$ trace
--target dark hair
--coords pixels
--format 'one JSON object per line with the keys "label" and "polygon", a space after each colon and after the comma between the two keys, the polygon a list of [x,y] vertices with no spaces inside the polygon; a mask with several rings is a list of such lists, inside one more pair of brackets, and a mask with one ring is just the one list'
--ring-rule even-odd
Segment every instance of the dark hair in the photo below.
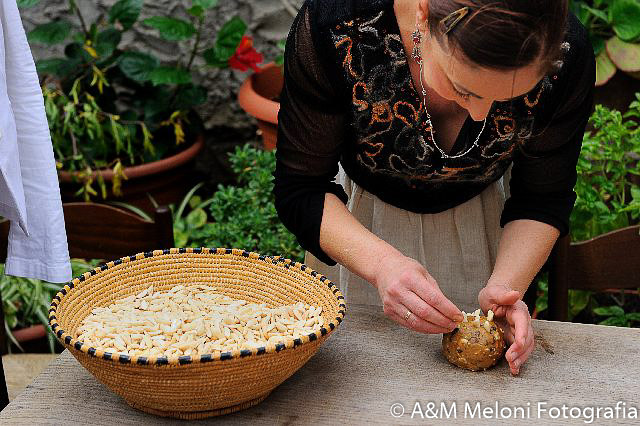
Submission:
{"label": "dark hair", "polygon": [[[561,56],[561,45],[564,39],[568,12],[568,0],[430,0],[428,4],[429,12],[428,24],[430,32],[441,42],[445,36],[453,50],[459,48],[472,63],[489,68],[498,69],[512,69],[529,65],[539,58],[543,61],[542,66],[546,73]],[[469,8],[469,13],[444,36],[446,25],[441,24],[442,20],[465,6]]]}

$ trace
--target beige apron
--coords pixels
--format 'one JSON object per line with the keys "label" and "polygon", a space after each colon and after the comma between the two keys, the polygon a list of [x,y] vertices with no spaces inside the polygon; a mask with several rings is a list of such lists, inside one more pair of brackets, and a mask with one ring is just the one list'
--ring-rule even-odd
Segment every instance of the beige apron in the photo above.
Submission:
{"label": "beige apron", "polygon": [[[460,309],[469,312],[478,308],[477,295],[488,279],[495,263],[499,239],[501,234],[500,217],[507,196],[510,168],[505,175],[471,200],[443,212],[435,214],[418,214],[392,206],[366,191],[350,179],[341,167],[335,181],[342,184],[349,198],[347,206],[353,215],[368,229],[406,255],[420,262],[436,280],[443,293]],[[338,285],[347,303],[382,305],[377,289],[339,264],[329,267],[307,251],[304,262],[311,268],[325,275]]]}

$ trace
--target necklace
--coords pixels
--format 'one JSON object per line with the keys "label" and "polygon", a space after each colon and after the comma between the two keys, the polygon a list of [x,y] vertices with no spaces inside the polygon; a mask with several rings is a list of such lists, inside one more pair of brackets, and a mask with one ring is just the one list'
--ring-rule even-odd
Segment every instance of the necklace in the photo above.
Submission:
{"label": "necklace", "polygon": [[420,68],[420,81],[423,99],[422,101],[424,110],[427,118],[426,122],[427,122],[433,145],[441,154],[443,158],[453,159],[462,157],[469,153],[474,147],[478,147],[479,140],[485,128],[487,119],[484,119],[482,128],[479,133],[474,142],[466,151],[456,155],[448,155],[438,146],[435,140],[431,118],[426,105],[426,92],[423,81],[423,62],[421,56],[420,50],[418,45],[421,39],[421,34],[417,28],[412,34],[412,38],[414,43],[414,47],[412,52],[412,56],[419,66]]}

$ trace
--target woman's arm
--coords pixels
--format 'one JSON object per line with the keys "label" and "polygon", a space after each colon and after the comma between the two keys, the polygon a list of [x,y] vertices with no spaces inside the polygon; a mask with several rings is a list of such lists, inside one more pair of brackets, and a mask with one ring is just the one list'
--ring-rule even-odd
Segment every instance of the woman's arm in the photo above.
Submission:
{"label": "woman's arm", "polygon": [[330,257],[356,274],[375,286],[376,277],[381,263],[387,258],[402,256],[399,251],[364,227],[349,211],[339,198],[329,192],[325,197],[324,208],[320,231],[320,246]]}
{"label": "woman's arm", "polygon": [[[325,253],[338,262],[376,287],[382,300],[385,314],[399,323],[417,331],[428,333],[442,333],[451,331],[463,318],[460,311],[440,290],[436,282],[419,262],[404,255],[398,250],[365,228],[349,211],[339,198],[329,192],[325,197],[325,201],[320,230],[320,246]],[[404,317],[408,310],[412,312],[407,321]]]}
{"label": "woman's arm", "polygon": [[513,221],[506,224],[500,240],[495,267],[487,285],[508,285],[511,289],[519,291],[521,300],[530,284],[547,259],[560,233],[558,229],[548,224],[532,220],[523,219]]}

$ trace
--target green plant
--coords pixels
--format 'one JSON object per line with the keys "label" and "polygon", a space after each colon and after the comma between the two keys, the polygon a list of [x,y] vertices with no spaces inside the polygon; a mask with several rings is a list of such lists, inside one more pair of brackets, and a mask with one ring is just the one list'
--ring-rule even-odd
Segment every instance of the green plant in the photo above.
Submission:
{"label": "green plant", "polygon": [[173,226],[175,243],[177,247],[184,247],[194,245],[194,236],[200,232],[206,225],[209,219],[205,207],[214,202],[214,197],[203,201],[201,197],[195,194],[204,183],[199,183],[190,190],[185,196],[177,208],[172,205],[170,206],[173,213]]}
{"label": "green plant", "polygon": [[570,7],[587,29],[596,57],[597,74],[596,79],[596,86],[602,85],[611,79],[618,69],[628,73],[635,77],[640,78],[640,3],[636,0],[573,0]]}
{"label": "green plant", "polygon": [[288,231],[279,219],[275,208],[273,192],[273,171],[275,167],[275,151],[265,151],[246,145],[235,149],[229,156],[232,169],[237,176],[240,187],[219,185],[208,210],[213,221],[193,233],[193,241],[204,245],[241,248],[267,255],[279,255],[303,262],[304,252],[297,242],[293,234]]}
{"label": "green plant", "polygon": [[581,152],[577,166],[578,178],[575,189],[577,198],[571,217],[571,236],[574,241],[582,241],[613,230],[627,226],[637,221],[640,216],[640,188],[634,181],[633,176],[640,176],[640,164],[638,154],[640,150],[640,127],[636,120],[640,115],[640,94],[636,94],[637,100],[632,103],[628,112],[623,115],[598,104],[590,120],[594,130],[585,133]]}
{"label": "green plant", "polygon": [[[0,264],[0,292],[2,296],[6,335],[22,352],[23,349],[13,336],[12,329],[29,327],[33,325],[42,324],[49,331],[47,335],[51,352],[54,353],[55,337],[49,328],[48,313],[51,302],[56,293],[63,287],[64,283],[51,283],[33,279],[4,275],[4,264]],[[86,261],[79,259],[71,259],[73,277],[78,276],[98,265],[99,260]]]}
{"label": "green plant", "polygon": [[[197,185],[185,197],[177,208],[172,207],[174,220],[174,233],[177,246],[216,247],[227,247],[240,248],[268,255],[279,255],[303,262],[304,252],[294,237],[279,220],[274,204],[272,171],[275,167],[275,152],[262,150],[246,145],[235,149],[229,156],[232,169],[237,175],[239,186],[227,186],[219,185],[212,197],[203,200],[200,196],[195,194],[202,184]],[[189,212],[185,215],[188,207]]]}
{"label": "green plant", "polygon": [[[109,10],[107,16],[99,15],[93,23],[87,22],[75,0],[69,0],[66,16],[36,27],[28,33],[28,41],[50,46],[66,42],[64,56],[37,61],[36,66],[43,79],[43,90],[58,168],[71,172],[82,184],[78,192],[87,200],[98,194],[91,176],[94,170],[112,168],[116,176],[111,189],[115,195],[119,195],[124,174],[123,167],[153,161],[173,154],[183,149],[183,144],[203,129],[202,121],[195,111],[196,107],[207,101],[208,94],[205,88],[195,82],[191,72],[197,67],[233,68],[244,71],[262,61],[262,57],[253,47],[251,37],[245,36],[246,24],[238,17],[231,18],[218,31],[214,41],[204,40],[203,33],[209,12],[217,6],[217,0],[191,0],[184,18],[153,16],[138,22],[143,6],[143,0],[117,0]],[[189,53],[175,61],[164,63],[149,53],[121,46],[122,37],[136,24],[154,29],[165,42],[188,45]],[[103,199],[108,194],[104,182],[99,175],[97,181]],[[40,0],[23,0],[18,3],[23,7],[32,7]],[[72,19],[78,22],[77,28],[71,23]]]}
{"label": "green plant", "polygon": [[594,309],[593,311],[596,315],[605,317],[607,318],[597,323],[603,325],[608,325],[624,327],[631,327],[633,322],[640,322],[640,312],[634,312],[628,313],[621,307],[617,305],[600,307]]}

